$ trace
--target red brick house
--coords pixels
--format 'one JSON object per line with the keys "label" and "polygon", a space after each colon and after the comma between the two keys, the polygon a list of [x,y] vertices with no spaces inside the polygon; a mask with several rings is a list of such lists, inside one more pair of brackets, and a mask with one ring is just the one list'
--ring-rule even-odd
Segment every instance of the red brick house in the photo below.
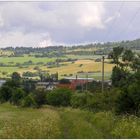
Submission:
{"label": "red brick house", "polygon": [[77,86],[82,85],[83,85],[88,82],[91,82],[95,79],[91,78],[64,78],[67,79],[71,82],[66,84],[60,84],[60,83],[56,86],[59,87],[68,88],[74,90],[75,90]]}

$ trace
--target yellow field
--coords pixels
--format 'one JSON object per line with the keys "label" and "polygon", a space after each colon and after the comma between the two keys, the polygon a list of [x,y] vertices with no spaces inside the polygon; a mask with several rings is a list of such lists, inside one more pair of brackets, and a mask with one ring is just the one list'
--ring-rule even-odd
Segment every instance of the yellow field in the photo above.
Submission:
{"label": "yellow field", "polygon": [[[59,78],[61,78],[65,75],[70,75],[70,74],[74,75],[78,73],[79,72],[89,72],[93,73],[89,76],[92,77],[99,79],[101,78],[102,64],[102,62],[96,62],[93,60],[80,59],[80,60],[75,61],[74,63],[70,62],[64,62],[59,64],[66,64],[64,65],[59,66],[61,67],[47,68],[47,66],[39,66],[40,69],[44,71],[47,71],[52,74],[53,73],[54,73],[58,72],[59,76]],[[3,75],[2,72],[8,72],[6,73],[10,74],[15,71],[19,72],[22,75],[23,72],[28,72],[26,71],[35,72],[37,71],[33,68],[37,65],[32,65],[27,68],[10,67],[1,67],[0,70],[1,74],[0,72],[0,77],[6,77],[6,75]],[[114,66],[113,64],[105,63],[105,76],[107,76],[109,78],[112,71],[112,69]],[[110,60],[104,60],[107,62]],[[81,76],[83,76],[82,73]]]}
{"label": "yellow field", "polygon": [[[98,72],[102,70],[102,62],[96,62],[93,60],[80,60],[76,61],[76,62],[72,64],[73,63],[70,63],[66,66],[64,66],[53,68],[42,67],[42,70],[49,70],[51,74],[52,73],[58,72],[60,74],[58,75],[69,74],[75,74],[79,71],[89,72],[90,71]],[[113,64],[109,64],[105,63],[105,72],[111,72],[114,65]],[[81,66],[80,68],[80,64],[84,64]]]}

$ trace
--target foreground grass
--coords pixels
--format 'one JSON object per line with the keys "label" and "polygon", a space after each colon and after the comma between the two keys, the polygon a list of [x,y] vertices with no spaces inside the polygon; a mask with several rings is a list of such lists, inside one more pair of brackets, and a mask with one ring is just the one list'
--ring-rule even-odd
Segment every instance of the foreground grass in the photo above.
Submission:
{"label": "foreground grass", "polygon": [[58,124],[60,118],[59,117],[58,113],[52,109],[47,108],[45,109],[23,109],[12,106],[8,104],[5,104],[0,106],[0,115],[1,113],[0,120],[0,138],[58,138],[60,134],[60,132]]}
{"label": "foreground grass", "polygon": [[119,117],[110,112],[104,112],[94,113],[77,109],[67,108],[55,108],[50,106],[46,106],[40,109],[20,108],[12,106],[8,104],[2,104],[0,107],[0,138],[66,138],[121,138],[140,138],[140,118],[138,118],[134,116],[121,116]]}

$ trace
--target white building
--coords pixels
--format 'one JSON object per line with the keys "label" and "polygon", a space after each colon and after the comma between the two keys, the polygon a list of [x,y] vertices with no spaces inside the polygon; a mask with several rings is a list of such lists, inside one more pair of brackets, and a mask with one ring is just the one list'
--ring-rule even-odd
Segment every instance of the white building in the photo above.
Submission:
{"label": "white building", "polygon": [[5,80],[0,80],[0,87],[7,81]]}

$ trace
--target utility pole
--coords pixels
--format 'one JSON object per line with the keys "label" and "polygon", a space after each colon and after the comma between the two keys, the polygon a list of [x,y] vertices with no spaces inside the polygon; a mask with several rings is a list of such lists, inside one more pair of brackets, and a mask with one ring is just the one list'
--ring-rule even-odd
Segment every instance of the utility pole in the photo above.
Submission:
{"label": "utility pole", "polygon": [[105,59],[103,55],[102,60],[102,94],[104,91],[104,59]]}
{"label": "utility pole", "polygon": [[86,79],[86,92],[88,89],[88,74],[87,72]]}

